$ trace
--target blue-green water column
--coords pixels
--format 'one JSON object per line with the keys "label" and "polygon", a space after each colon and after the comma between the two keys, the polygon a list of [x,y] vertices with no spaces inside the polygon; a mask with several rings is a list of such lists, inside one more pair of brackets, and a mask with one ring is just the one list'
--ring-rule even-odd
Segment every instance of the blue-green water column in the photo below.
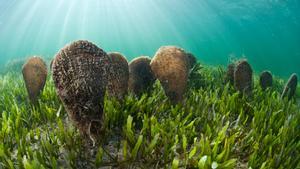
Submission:
{"label": "blue-green water column", "polygon": [[71,41],[81,39],[86,39],[95,43],[106,51],[118,51],[126,55],[129,60],[141,55],[153,56],[158,48],[163,45],[177,45],[195,54],[199,60],[207,64],[220,65],[226,65],[230,57],[247,57],[257,73],[267,68],[277,75],[286,77],[293,72],[300,73],[300,1],[296,0],[0,0],[0,66],[4,65],[8,60],[27,57],[33,55],[41,55],[45,57],[53,57],[58,50]]}

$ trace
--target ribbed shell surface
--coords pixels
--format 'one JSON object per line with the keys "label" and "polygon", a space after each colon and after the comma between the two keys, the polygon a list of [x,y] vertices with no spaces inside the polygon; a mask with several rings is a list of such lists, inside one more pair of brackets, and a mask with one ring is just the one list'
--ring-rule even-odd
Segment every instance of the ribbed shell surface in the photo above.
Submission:
{"label": "ribbed shell surface", "polygon": [[[52,69],[53,78],[57,92],[57,93],[64,104],[70,118],[83,134],[98,134],[99,130],[102,126],[90,126],[92,124],[101,124],[103,116],[104,99],[106,87],[108,82],[108,76],[109,60],[106,53],[95,45],[87,41],[77,41],[68,45],[59,51],[53,62]],[[89,133],[91,127],[93,127],[93,133]]]}
{"label": "ribbed shell surface", "polygon": [[260,77],[259,82],[262,89],[265,90],[270,87],[272,87],[273,82],[273,78],[271,72],[267,71],[263,71],[260,75]]}
{"label": "ribbed shell surface", "polygon": [[235,88],[239,91],[243,93],[250,94],[252,91],[253,86],[253,82],[252,73],[253,75],[252,69],[250,65],[246,60],[243,60],[237,63],[234,74],[234,82]]}
{"label": "ribbed shell surface", "polygon": [[283,91],[281,96],[282,98],[287,97],[289,101],[291,99],[293,99],[291,98],[295,95],[297,87],[298,82],[298,78],[296,74],[292,74],[286,84]]}
{"label": "ribbed shell surface", "polygon": [[108,86],[108,93],[110,97],[114,97],[120,100],[124,98],[127,93],[128,87],[129,72],[128,63],[125,57],[121,54],[116,52],[113,52],[108,54],[110,61],[111,64],[110,69],[109,79]]}
{"label": "ribbed shell surface", "polygon": [[226,83],[231,83],[229,84],[234,85],[234,79],[235,65],[236,64],[232,63],[228,65],[227,68],[225,80]]}
{"label": "ribbed shell surface", "polygon": [[129,64],[129,78],[128,87],[129,91],[136,95],[140,95],[152,87],[155,81],[155,78],[150,66],[151,59],[148,57],[144,56],[140,56],[132,60]]}
{"label": "ribbed shell surface", "polygon": [[164,46],[166,47],[161,47],[156,53],[150,64],[151,68],[154,73],[156,78],[159,80],[163,87],[166,95],[168,96],[172,103],[177,103],[181,101],[186,90],[188,77],[189,65],[188,60],[186,54],[184,50],[180,48],[172,46]]}
{"label": "ribbed shell surface", "polygon": [[37,99],[39,95],[43,89],[45,85],[47,77],[47,67],[45,62],[39,57],[32,57],[27,60],[27,62],[23,65],[22,72],[25,83],[26,88],[29,96],[29,99],[33,102],[37,101]]}

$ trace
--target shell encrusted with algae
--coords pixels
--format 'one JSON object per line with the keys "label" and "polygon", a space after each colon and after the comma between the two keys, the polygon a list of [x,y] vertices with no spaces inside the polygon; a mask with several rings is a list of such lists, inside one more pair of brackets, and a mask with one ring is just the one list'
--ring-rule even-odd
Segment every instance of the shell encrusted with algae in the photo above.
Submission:
{"label": "shell encrusted with algae", "polygon": [[155,78],[150,66],[151,59],[149,57],[145,56],[141,56],[132,60],[129,64],[129,75],[128,88],[130,92],[138,96],[140,96],[142,93],[147,91],[152,88],[153,85],[155,81]]}
{"label": "shell encrusted with algae", "polygon": [[267,88],[272,87],[273,83],[273,77],[270,71],[263,71],[260,75],[259,79],[259,83],[262,89],[262,90],[266,90]]}
{"label": "shell encrusted with algae", "polygon": [[121,54],[116,52],[111,52],[113,53],[109,53],[108,56],[110,60],[110,65],[111,63],[110,69],[108,85],[108,94],[110,97],[114,97],[118,99],[118,100],[122,100],[125,96],[127,93],[128,88],[129,70],[128,63],[125,57]]}
{"label": "shell encrusted with algae", "polygon": [[286,84],[282,93],[281,98],[283,98],[287,97],[289,101],[290,100],[291,100],[294,96],[296,92],[298,82],[298,78],[296,74],[294,74],[296,73],[292,74]]}
{"label": "shell encrusted with algae", "polygon": [[191,53],[187,53],[186,55],[188,60],[189,69],[191,69],[195,66],[197,62],[197,58]]}
{"label": "shell encrusted with algae", "polygon": [[253,80],[252,76],[253,72],[251,67],[249,63],[245,60],[242,60],[237,63],[234,73],[234,83],[236,90],[237,90],[243,93],[247,94],[251,94],[253,86]]}
{"label": "shell encrusted with algae", "polygon": [[234,79],[235,65],[234,63],[230,63],[227,67],[227,69],[225,77],[225,82],[230,84],[233,85],[234,85]]}
{"label": "shell encrusted with algae", "polygon": [[47,68],[46,63],[41,59],[43,58],[37,57],[36,56],[28,59],[26,63],[23,65],[22,72],[25,83],[26,88],[29,96],[29,98],[32,102],[36,102],[39,96],[45,85],[47,77]]}
{"label": "shell encrusted with algae", "polygon": [[52,67],[54,59],[52,59],[49,66],[50,67],[50,71],[52,71]]}
{"label": "shell encrusted with algae", "polygon": [[54,81],[57,93],[62,101],[68,113],[69,117],[82,134],[91,138],[99,137],[102,131],[104,99],[106,89],[108,82],[109,59],[107,53],[92,43],[87,41],[76,41],[62,48],[55,57],[52,67],[53,81]]}
{"label": "shell encrusted with algae", "polygon": [[188,77],[189,65],[186,53],[183,49],[173,46],[166,46],[159,48],[159,49],[156,53],[150,64],[151,68],[154,73],[155,77],[159,80],[166,94],[173,104],[179,103],[183,100],[183,96],[186,90]]}

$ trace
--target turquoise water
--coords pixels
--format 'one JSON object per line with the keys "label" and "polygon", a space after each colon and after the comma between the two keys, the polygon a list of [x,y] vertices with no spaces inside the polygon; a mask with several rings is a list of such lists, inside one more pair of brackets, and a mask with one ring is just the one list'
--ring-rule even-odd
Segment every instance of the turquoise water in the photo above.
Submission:
{"label": "turquoise water", "polygon": [[153,56],[156,50],[163,45],[177,45],[195,54],[199,60],[207,64],[218,65],[226,65],[230,57],[237,57],[246,56],[257,73],[262,70],[267,69],[271,70],[275,75],[285,77],[294,72],[300,74],[300,0],[294,0],[0,0],[0,66],[5,64],[8,60],[36,55],[41,55],[45,57],[53,57],[58,50],[71,41],[81,39],[86,39],[93,42],[106,51],[118,51],[124,54],[129,60],[141,55]]}

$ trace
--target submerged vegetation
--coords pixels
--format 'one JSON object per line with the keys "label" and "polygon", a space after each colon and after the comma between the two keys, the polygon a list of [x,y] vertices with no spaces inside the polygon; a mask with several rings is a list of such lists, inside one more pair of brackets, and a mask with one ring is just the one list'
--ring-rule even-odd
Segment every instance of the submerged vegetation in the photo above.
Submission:
{"label": "submerged vegetation", "polygon": [[[1,112],[0,149],[0,168],[89,168],[106,167],[129,168],[229,168],[300,168],[300,110],[296,100],[281,99],[280,95],[284,85],[284,81],[274,77],[273,87],[263,91],[259,86],[259,78],[255,77],[255,83],[252,97],[245,97],[234,90],[230,84],[224,84],[225,69],[216,67],[202,66],[198,64],[190,71],[189,89],[186,95],[186,99],[182,105],[172,105],[165,95],[160,83],[156,82],[151,93],[145,94],[139,97],[128,95],[122,104],[106,96],[104,109],[105,117],[104,123],[106,131],[99,145],[94,147],[86,144],[75,127],[71,126],[66,112],[56,94],[52,78],[48,77],[46,85],[38,103],[34,106],[30,104],[22,77],[20,72],[0,74],[0,108]],[[297,93],[299,99],[299,87]]]}

